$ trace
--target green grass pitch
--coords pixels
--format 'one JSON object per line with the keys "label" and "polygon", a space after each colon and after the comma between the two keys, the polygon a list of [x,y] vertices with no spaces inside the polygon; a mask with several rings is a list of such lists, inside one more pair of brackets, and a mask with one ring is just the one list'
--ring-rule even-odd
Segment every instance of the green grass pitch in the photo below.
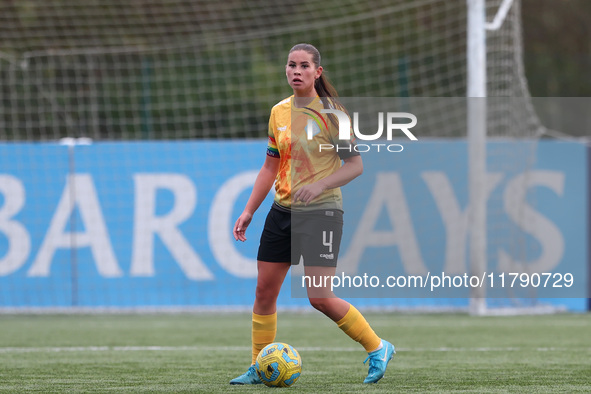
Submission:
{"label": "green grass pitch", "polygon": [[227,381],[245,371],[250,361],[250,315],[245,313],[63,315],[0,315],[0,392],[56,392],[131,392],[218,393],[267,392],[281,390],[315,393],[324,392],[470,392],[474,393],[521,392],[591,392],[591,314],[564,314],[540,316],[494,317],[472,317],[460,314],[415,314],[367,313],[366,317],[378,334],[394,343],[398,352],[390,364],[385,377],[376,385],[362,385],[367,369],[362,363],[366,355],[360,345],[353,342],[330,321],[318,313],[279,312],[277,340],[290,343],[300,351],[303,361],[303,374],[295,385],[287,389],[272,389],[261,386],[230,386]]}

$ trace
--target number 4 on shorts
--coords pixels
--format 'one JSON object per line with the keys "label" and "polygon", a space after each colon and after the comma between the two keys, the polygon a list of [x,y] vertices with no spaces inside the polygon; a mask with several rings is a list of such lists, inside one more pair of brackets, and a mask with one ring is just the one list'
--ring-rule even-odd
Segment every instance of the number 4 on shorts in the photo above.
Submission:
{"label": "number 4 on shorts", "polygon": [[331,231],[328,232],[328,241],[327,238],[327,231],[323,231],[323,245],[328,247],[329,248],[328,253],[332,253],[333,233],[332,229]]}

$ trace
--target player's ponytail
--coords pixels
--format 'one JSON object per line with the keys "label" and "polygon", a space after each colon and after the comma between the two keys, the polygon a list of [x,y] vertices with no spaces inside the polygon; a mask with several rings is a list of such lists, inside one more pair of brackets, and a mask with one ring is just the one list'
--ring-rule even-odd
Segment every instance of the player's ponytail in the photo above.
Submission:
{"label": "player's ponytail", "polygon": [[314,86],[317,93],[319,97],[329,97],[334,98],[338,97],[338,93],[334,87],[323,73],[319,78],[315,80],[315,84]]}

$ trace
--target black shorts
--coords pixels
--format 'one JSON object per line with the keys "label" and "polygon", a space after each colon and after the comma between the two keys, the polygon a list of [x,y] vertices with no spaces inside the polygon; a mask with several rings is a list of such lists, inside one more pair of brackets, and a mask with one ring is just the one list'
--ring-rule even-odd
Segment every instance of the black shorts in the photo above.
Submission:
{"label": "black shorts", "polygon": [[339,210],[317,210],[301,213],[297,213],[282,209],[274,203],[267,216],[258,251],[257,260],[268,262],[288,262],[296,266],[303,256],[304,266],[315,266],[336,267],[341,243],[343,224],[343,212]]}

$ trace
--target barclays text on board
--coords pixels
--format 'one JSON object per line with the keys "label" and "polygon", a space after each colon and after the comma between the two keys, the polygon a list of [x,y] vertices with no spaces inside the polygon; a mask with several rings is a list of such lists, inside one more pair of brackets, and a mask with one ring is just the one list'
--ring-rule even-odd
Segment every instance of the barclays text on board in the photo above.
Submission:
{"label": "barclays text on board", "polygon": [[[237,244],[231,236],[231,226],[245,203],[264,157],[264,141],[226,142],[101,143],[71,148],[53,144],[0,144],[0,307],[67,306],[75,303],[82,306],[219,305],[248,305],[256,275],[256,249],[263,221],[272,200],[270,196],[257,213],[245,244]],[[365,173],[344,190],[346,224],[339,264],[345,274],[369,273],[373,275],[418,275],[438,271],[459,275],[470,271],[467,253],[469,212],[466,175],[467,152],[463,141],[419,142],[399,155],[393,163],[390,155],[365,155]],[[487,253],[490,272],[569,272],[574,280],[569,292],[537,294],[552,297],[586,297],[587,284],[587,188],[586,148],[575,143],[537,142],[535,166],[507,165],[507,155],[518,157],[524,147],[519,144],[503,147],[504,156],[494,156],[503,141],[489,144],[487,194],[489,211]],[[375,293],[366,296],[403,297],[405,293]],[[279,304],[301,303],[284,295]],[[509,240],[521,237],[517,247]]]}

